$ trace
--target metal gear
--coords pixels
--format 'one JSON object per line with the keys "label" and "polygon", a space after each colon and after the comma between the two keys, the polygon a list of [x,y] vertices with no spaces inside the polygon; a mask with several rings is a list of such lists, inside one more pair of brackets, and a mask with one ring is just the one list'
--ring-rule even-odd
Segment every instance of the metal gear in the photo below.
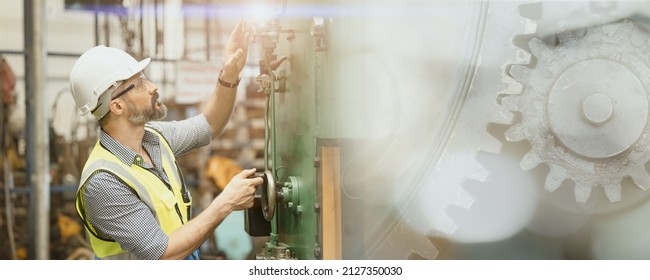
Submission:
{"label": "metal gear", "polygon": [[535,37],[529,41],[530,52],[538,61],[532,68],[521,65],[510,65],[509,74],[525,86],[522,93],[507,95],[501,99],[501,105],[508,110],[521,113],[521,122],[510,127],[505,134],[507,141],[527,140],[532,147],[519,163],[523,170],[530,170],[542,163],[548,164],[550,170],[545,181],[545,189],[553,193],[567,178],[575,182],[575,199],[579,202],[586,203],[595,187],[602,186],[610,202],[620,201],[622,192],[621,181],[628,176],[643,191],[650,187],[650,176],[644,167],[650,158],[650,147],[648,113],[648,90],[650,86],[650,44],[646,41],[640,42],[638,34],[644,39],[649,36],[628,19],[613,24],[588,27],[583,37],[578,36],[576,31],[563,31],[558,34],[559,44],[555,47],[550,47]]}
{"label": "metal gear", "polygon": [[[444,121],[440,121],[440,129],[430,127],[439,121],[428,121],[422,126],[428,128],[426,133],[417,132],[419,141],[426,144],[411,155],[405,152],[413,150],[413,144],[403,149],[394,148],[413,137],[396,138],[387,151],[398,151],[400,158],[407,158],[416,169],[409,167],[409,170],[423,170],[396,176],[400,178],[409,178],[410,182],[402,180],[398,183],[411,188],[401,196],[393,197],[398,215],[396,220],[389,220],[389,226],[377,231],[383,234],[366,250],[365,259],[419,258],[430,259],[438,258],[444,254],[436,242],[447,242],[460,239],[467,240],[469,228],[468,223],[458,224],[454,214],[459,212],[463,215],[473,215],[472,205],[486,197],[473,197],[463,188],[463,182],[470,181],[483,182],[489,178],[489,170],[476,160],[477,151],[498,153],[502,144],[485,128],[491,123],[511,123],[512,113],[500,107],[494,100],[494,93],[504,89],[504,84],[494,82],[501,80],[514,80],[498,71],[505,60],[511,63],[526,63],[514,47],[504,48],[512,39],[512,35],[531,30],[524,19],[516,13],[519,2],[505,2],[493,3],[481,2],[480,5],[457,6],[459,15],[462,11],[469,14],[461,16],[470,20],[457,22],[466,25],[465,31],[469,36],[459,36],[468,43],[462,46],[462,59],[453,62],[458,64],[459,73],[456,82],[447,95],[430,100],[445,105],[433,111],[444,112]],[[480,231],[470,237],[472,241],[478,240],[482,241],[487,237]],[[417,99],[421,103],[439,92],[428,92]],[[434,32],[425,24],[421,30],[437,36],[443,33]],[[394,166],[388,166],[391,174],[398,174]],[[426,79],[438,79],[442,85],[445,79],[435,76]],[[370,194],[377,192],[377,186],[374,186]]]}
{"label": "metal gear", "polygon": [[[481,2],[478,16],[471,17],[476,19],[476,30],[468,33],[476,34],[474,44],[467,56],[471,61],[461,61],[469,66],[465,77],[467,81],[458,86],[457,98],[447,106],[454,109],[448,118],[446,132],[441,139],[439,156],[433,157],[437,162],[423,181],[434,183],[418,192],[415,201],[406,212],[421,212],[423,217],[409,217],[407,224],[414,228],[429,226],[431,233],[454,241],[466,243],[481,242],[506,238],[508,234],[503,231],[497,232],[478,231],[474,229],[485,222],[484,216],[495,201],[502,202],[493,198],[494,191],[483,191],[494,185],[492,180],[494,175],[493,161],[478,161],[479,153],[498,154],[502,148],[502,142],[497,139],[488,128],[492,124],[512,124],[513,114],[498,105],[494,100],[495,94],[510,88],[521,85],[501,71],[503,64],[523,64],[529,62],[529,54],[512,44],[514,34],[532,34],[536,30],[533,22],[516,12],[523,5],[530,5],[526,2]],[[513,217],[503,213],[503,217],[494,215],[490,218],[505,221]],[[512,212],[527,212],[512,204]],[[507,228],[513,232],[517,232],[521,229],[514,226]],[[478,185],[487,186],[479,190],[473,187]]]}

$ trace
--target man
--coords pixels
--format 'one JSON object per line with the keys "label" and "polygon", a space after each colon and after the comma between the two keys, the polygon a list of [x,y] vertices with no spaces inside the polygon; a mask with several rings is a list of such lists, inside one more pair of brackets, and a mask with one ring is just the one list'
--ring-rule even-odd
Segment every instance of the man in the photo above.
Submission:
{"label": "man", "polygon": [[100,137],[84,167],[76,201],[77,210],[89,234],[92,248],[98,259],[198,259],[198,247],[209,237],[220,222],[231,212],[252,207],[255,187],[263,182],[261,178],[250,178],[256,173],[254,169],[244,170],[232,179],[221,194],[200,214],[190,220],[191,197],[184,183],[175,156],[209,143],[211,139],[222,133],[232,113],[240,73],[246,62],[249,36],[241,20],[232,32],[227,46],[223,69],[218,73],[219,81],[202,114],[185,120],[172,122],[157,122],[166,116],[166,106],[160,103],[156,85],[146,79],[142,71],[150,62],[149,57],[139,62],[121,50],[102,46],[95,47],[85,52],[75,63],[70,75],[70,85],[76,103],[83,114],[92,113],[99,121],[101,129]]}

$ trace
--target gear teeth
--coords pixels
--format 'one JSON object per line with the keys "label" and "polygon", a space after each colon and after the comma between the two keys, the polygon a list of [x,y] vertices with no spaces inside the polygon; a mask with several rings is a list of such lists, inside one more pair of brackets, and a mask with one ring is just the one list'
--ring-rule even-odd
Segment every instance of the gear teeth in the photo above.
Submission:
{"label": "gear teeth", "polygon": [[592,25],[586,29],[586,32],[585,37],[601,37],[606,35],[604,31],[600,28],[598,26]]}
{"label": "gear teeth", "polygon": [[520,123],[509,128],[505,133],[506,140],[510,141],[511,142],[516,142],[524,140],[528,138],[529,134],[527,130],[527,127],[523,125]]}
{"label": "gear teeth", "polygon": [[529,78],[531,74],[531,69],[523,65],[515,64],[510,66],[509,70],[509,74],[514,78],[518,80],[529,80]]}
{"label": "gear teeth", "polygon": [[[438,256],[439,252],[435,247],[433,243],[427,239],[423,239],[419,234],[413,231],[404,223],[400,222],[396,227],[394,231],[387,237],[386,242],[375,251],[365,258],[369,259],[401,259],[409,256],[409,255],[414,253],[425,259],[434,259]],[[404,243],[415,240],[416,244],[408,244],[412,246],[406,246]]]}
{"label": "gear teeth", "polygon": [[[561,30],[557,35],[558,40],[560,45],[571,45],[575,42],[576,38],[576,36],[569,30]],[[562,29],[563,29],[567,28],[563,26]]]}
{"label": "gear teeth", "polygon": [[484,140],[485,147],[480,148],[478,149],[479,151],[492,152],[501,150],[502,142],[498,139],[492,135],[488,135]]}
{"label": "gear teeth", "polygon": [[632,176],[632,179],[636,185],[644,191],[649,189],[650,187],[650,174],[648,174],[645,170],[641,170],[643,171],[636,174],[642,174],[640,175]]}
{"label": "gear teeth", "polygon": [[501,105],[506,109],[512,111],[518,111],[520,106],[519,107],[521,95],[505,95],[501,100]]}
{"label": "gear teeth", "polygon": [[[472,163],[473,164],[468,164],[465,168],[466,175],[465,178],[477,181],[485,181],[489,176],[489,171],[484,167],[480,164],[476,164]],[[465,202],[460,204],[465,206],[470,207],[473,200],[470,195],[464,192],[462,201]]]}
{"label": "gear teeth", "polygon": [[576,181],[574,190],[576,201],[582,203],[586,203],[589,198],[591,194],[592,188],[592,186],[585,182],[577,182]]}
{"label": "gear teeth", "polygon": [[494,113],[491,118],[492,122],[499,124],[512,124],[514,118],[514,114],[512,112],[505,110],[498,110],[498,112]]}
{"label": "gear teeth", "polygon": [[561,186],[561,185],[567,177],[567,174],[565,169],[557,166],[551,165],[550,167],[550,171],[547,175],[545,183],[545,189],[550,192],[553,192]]}
{"label": "gear teeth", "polygon": [[542,53],[543,54],[548,54],[553,52],[543,41],[537,38],[532,38],[529,42],[529,46],[532,52],[538,54]]}
{"label": "gear teeth", "polygon": [[616,182],[612,182],[614,183],[609,183],[603,186],[606,195],[610,202],[617,202],[621,200],[622,187],[621,187],[620,183]]}
{"label": "gear teeth", "polygon": [[521,16],[530,20],[531,20],[535,21],[540,19],[541,17],[542,3],[538,0],[537,2],[521,4],[518,9]]}
{"label": "gear teeth", "polygon": [[536,167],[541,163],[542,163],[542,160],[537,153],[532,150],[531,150],[525,154],[520,163],[520,167],[524,170],[527,171],[532,169]]}

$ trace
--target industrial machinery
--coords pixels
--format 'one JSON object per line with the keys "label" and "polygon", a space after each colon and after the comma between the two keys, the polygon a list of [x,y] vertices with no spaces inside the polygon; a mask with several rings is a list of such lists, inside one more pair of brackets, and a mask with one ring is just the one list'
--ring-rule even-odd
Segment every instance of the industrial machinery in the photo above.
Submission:
{"label": "industrial machinery", "polygon": [[[291,90],[287,90],[287,81],[285,70],[279,69],[283,62],[287,61],[287,56],[278,57],[278,45],[282,39],[294,44],[308,46],[311,40],[303,32],[297,39],[294,33],[302,30],[282,29],[279,17],[286,8],[286,2],[271,7],[269,18],[255,22],[252,38],[259,43],[261,49],[260,72],[255,80],[259,84],[261,92],[265,94],[265,130],[264,171],[257,175],[264,178],[264,184],[258,191],[259,195],[258,206],[247,212],[247,230],[252,235],[268,235],[270,238],[263,251],[257,257],[264,259],[307,259],[322,258],[321,254],[322,238],[318,227],[321,217],[319,212],[318,189],[316,182],[316,168],[313,164],[305,165],[306,159],[316,160],[316,142],[318,138],[315,115],[317,114],[313,92],[295,83]],[[308,61],[303,61],[296,54],[292,54],[291,65],[313,65],[313,57]],[[304,116],[299,122],[295,116]],[[284,141],[290,136],[292,141]],[[286,136],[277,137],[280,133]]]}
{"label": "industrial machinery", "polygon": [[[341,156],[341,148],[351,140],[338,136],[336,129],[342,125],[339,118],[338,95],[326,93],[329,67],[327,48],[327,23],[325,17],[297,15],[301,9],[314,3],[290,3],[295,5],[288,5],[285,1],[272,4],[267,18],[255,22],[252,37],[260,48],[259,75],[255,78],[266,98],[265,115],[265,132],[264,171],[256,175],[264,178],[264,184],[259,190],[259,199],[256,206],[247,212],[247,231],[254,236],[269,236],[269,240],[258,255],[258,259],[328,259],[359,258],[363,256],[345,256],[346,241],[351,244],[360,240],[343,240],[343,224],[346,219],[343,215]],[[315,3],[312,9],[318,9]]]}
{"label": "industrial machinery", "polygon": [[616,255],[601,248],[612,237],[629,249],[628,256],[647,256],[636,248],[647,248],[647,242],[635,247],[614,236],[624,229],[624,216],[643,209],[648,196],[647,147],[647,61],[648,17],[642,12],[648,3],[601,2],[549,3],[542,1],[384,1],[376,4],[363,1],[265,1],[275,8],[256,24],[253,36],[261,52],[257,80],[266,97],[265,170],[258,175],[266,179],[255,208],[247,213],[247,231],[254,236],[270,236],[257,256],[262,259],[542,258],[608,258]]}

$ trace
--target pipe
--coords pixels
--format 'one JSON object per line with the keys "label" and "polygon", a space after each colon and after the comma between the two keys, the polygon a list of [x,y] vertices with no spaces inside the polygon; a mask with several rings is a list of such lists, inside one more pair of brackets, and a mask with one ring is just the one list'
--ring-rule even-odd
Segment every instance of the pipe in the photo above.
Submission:
{"label": "pipe", "polygon": [[47,112],[48,108],[45,93],[47,52],[46,43],[46,0],[24,0],[24,36],[26,53],[25,58],[26,105],[27,161],[28,183],[33,189],[30,199],[30,239],[33,238],[35,259],[44,260],[49,259],[49,221],[50,207],[49,184],[49,142],[47,120]]}
{"label": "pipe", "polygon": [[207,0],[205,2],[205,28],[206,26],[205,31],[206,44],[205,48],[206,52],[206,60],[210,62],[211,56],[211,40],[210,40],[212,36],[211,31],[210,21],[211,17],[210,14],[212,13],[211,9],[210,2],[211,1]]}
{"label": "pipe", "polygon": [[95,45],[99,45],[99,0],[94,0],[93,5],[94,25],[94,39]]}
{"label": "pipe", "polygon": [[141,0],[139,4],[139,16],[140,14],[139,23],[139,42],[140,48],[139,55],[139,59],[143,59],[146,55],[144,43],[144,0]]}
{"label": "pipe", "polygon": [[[1,125],[2,137],[0,141],[2,149],[2,160],[4,179],[3,185],[5,200],[5,210],[10,253],[11,259],[15,260],[17,259],[16,250],[16,246],[14,230],[14,222],[12,192],[14,188],[13,177],[13,173],[9,164],[8,156],[9,156],[8,150],[9,134],[8,120],[9,112],[8,114],[9,107],[6,100],[4,100],[4,95],[9,93],[3,92],[4,88],[3,83],[4,78],[0,77],[0,92],[3,98],[2,111],[0,115],[2,119],[0,122]],[[4,69],[0,69],[0,76],[2,76]]]}
{"label": "pipe", "polygon": [[4,181],[3,185],[5,198],[5,210],[7,221],[7,228],[10,247],[11,259],[15,260],[17,259],[15,235],[14,232],[14,220],[12,195],[11,193],[14,188],[13,172],[8,159],[8,149],[6,141],[8,133],[7,119],[8,115],[5,111],[9,109],[7,105],[3,105],[3,113],[2,119],[3,143],[2,145],[3,149],[3,169]]}
{"label": "pipe", "polygon": [[[272,54],[272,50],[270,51],[264,50],[264,57],[260,67],[264,67],[268,73],[269,79],[268,87],[269,85],[268,93],[265,89],[266,101],[264,117],[265,129],[264,165],[265,171],[271,171],[270,175],[273,179],[277,178],[276,170],[275,128],[275,76],[271,66],[270,57]],[[271,244],[278,244],[274,240],[273,236],[277,236],[277,219],[273,214],[271,222]],[[269,162],[269,148],[271,151],[271,158],[272,166]],[[272,116],[268,116],[270,112]],[[269,205],[272,203],[269,200]]]}

